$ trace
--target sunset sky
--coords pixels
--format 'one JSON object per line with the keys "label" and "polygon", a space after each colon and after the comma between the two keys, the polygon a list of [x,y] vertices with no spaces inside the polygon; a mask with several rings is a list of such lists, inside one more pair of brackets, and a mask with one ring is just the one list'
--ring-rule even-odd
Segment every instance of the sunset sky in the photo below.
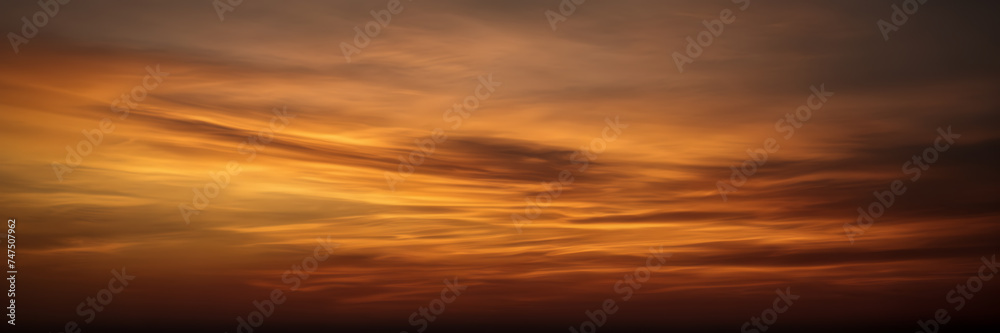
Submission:
{"label": "sunset sky", "polygon": [[[560,0],[404,0],[391,19],[348,63],[343,51],[388,2],[245,0],[220,17],[212,1],[72,1],[62,5],[27,42],[11,46],[11,33],[23,37],[24,20],[43,10],[35,0],[0,3],[0,30],[7,38],[0,57],[0,212],[17,222],[17,331],[60,332],[73,320],[87,333],[112,330],[238,332],[238,323],[276,288],[288,296],[255,332],[417,332],[410,315],[439,298],[446,278],[468,286],[424,332],[489,330],[563,332],[579,326],[610,297],[621,307],[598,332],[740,331],[743,324],[772,306],[776,288],[801,296],[768,332],[881,329],[913,333],[941,307],[953,318],[940,331],[999,327],[1000,281],[988,281],[959,312],[945,299],[948,292],[971,277],[1000,246],[1000,131],[999,3],[982,1],[927,1],[885,40],[877,22],[890,19],[901,0],[709,1],[585,1],[553,29],[546,12],[559,13]],[[907,190],[852,243],[844,229],[898,179]],[[77,305],[98,294],[122,266],[135,278],[88,324]],[[736,18],[680,71],[674,58],[725,9]],[[650,249],[662,247],[671,256],[624,302],[614,285],[647,263]],[[282,273],[314,256],[318,237],[340,245],[292,292]],[[720,195],[719,186],[770,139],[778,146],[737,191]],[[520,214],[562,174],[573,177],[531,223],[515,224],[511,214]],[[933,148],[948,129],[958,137],[913,181],[905,163]],[[832,94],[788,137],[788,120],[819,88]],[[220,172],[230,179],[196,215],[185,212]],[[415,142],[436,142],[423,161],[399,166],[419,146]],[[92,147],[68,173],[67,148]],[[479,108],[460,110],[474,100]],[[234,162],[240,173],[226,173]]]}

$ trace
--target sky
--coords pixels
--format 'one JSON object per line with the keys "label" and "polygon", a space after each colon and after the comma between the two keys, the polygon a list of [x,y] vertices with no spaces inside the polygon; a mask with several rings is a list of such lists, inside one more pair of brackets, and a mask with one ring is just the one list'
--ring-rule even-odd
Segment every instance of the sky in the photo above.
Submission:
{"label": "sky", "polygon": [[[58,5],[19,0],[0,4],[0,27],[8,41],[0,55],[0,212],[16,220],[17,330],[62,332],[70,321],[85,331],[116,330],[241,332],[240,323],[277,289],[287,297],[254,331],[420,332],[422,316],[429,332],[478,330],[580,330],[607,298],[619,306],[596,331],[747,331],[743,324],[769,310],[780,289],[800,297],[770,325],[776,332],[831,329],[916,331],[941,308],[952,315],[941,331],[998,326],[1000,282],[981,281],[983,287],[958,310],[947,294],[976,275],[998,248],[999,80],[997,3],[928,1],[885,34],[899,1],[693,1],[587,1],[570,7],[555,0],[443,1],[262,1],[74,1]],[[135,277],[90,319],[78,305],[98,296],[123,269]],[[858,210],[881,202],[893,203],[862,229]],[[446,305],[433,321],[418,313],[434,303]],[[643,283],[618,284],[641,270],[651,273]],[[456,279],[462,287],[452,300],[440,291]],[[47,18],[32,35],[23,20]],[[356,38],[367,25],[378,33]],[[895,181],[906,189],[890,195]]]}

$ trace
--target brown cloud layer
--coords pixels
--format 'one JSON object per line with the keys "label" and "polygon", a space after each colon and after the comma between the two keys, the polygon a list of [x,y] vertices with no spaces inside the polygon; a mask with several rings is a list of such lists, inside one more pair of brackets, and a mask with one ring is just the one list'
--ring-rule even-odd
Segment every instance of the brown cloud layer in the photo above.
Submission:
{"label": "brown cloud layer", "polygon": [[[975,273],[981,256],[997,253],[998,119],[997,4],[929,1],[886,42],[874,22],[890,17],[892,1],[755,1],[681,74],[670,57],[722,10],[738,8],[729,1],[586,1],[553,32],[543,13],[560,5],[558,1],[403,1],[404,10],[348,64],[340,50],[385,2],[245,1],[220,21],[210,2],[70,2],[17,53],[0,52],[0,186],[1,211],[17,220],[25,324],[55,331],[77,316],[76,305],[102,287],[111,269],[125,266],[138,278],[98,316],[94,325],[173,325],[229,329],[273,288],[287,288],[281,274],[310,254],[317,238],[329,236],[341,246],[265,324],[264,330],[295,324],[334,328],[357,325],[407,331],[409,314],[438,296],[443,279],[457,276],[471,287],[429,329],[466,325],[496,328],[530,323],[562,329],[586,319],[582,313],[615,295],[614,282],[643,264],[649,246],[662,246],[674,255],[609,322],[609,327],[722,328],[734,330],[769,304],[776,288],[790,287],[804,296],[777,325],[835,321],[848,327],[883,324],[915,329],[913,322],[946,305],[943,293]],[[849,243],[842,228],[894,180],[905,180],[903,164],[933,145],[939,127],[961,135],[855,243]],[[746,183],[723,201],[715,187],[769,137],[781,145]],[[564,170],[572,170],[575,180],[519,234],[510,219]],[[243,170],[187,225],[178,210],[233,160]],[[66,163],[66,145],[76,145],[107,116],[115,126],[73,172],[56,177],[51,163]],[[787,139],[774,126],[821,85],[835,94]],[[438,127],[448,136],[391,191],[385,176]],[[169,73],[123,120],[110,104],[143,82],[147,65]],[[456,129],[445,112],[474,93],[482,75],[503,83]],[[601,136],[608,116],[629,126],[581,172],[574,153]],[[269,126],[277,106],[295,117],[250,159],[240,144]],[[956,322],[981,323],[998,308],[996,286],[988,285]],[[20,17],[40,10],[33,2],[4,3],[0,23],[4,32],[20,32]]]}

